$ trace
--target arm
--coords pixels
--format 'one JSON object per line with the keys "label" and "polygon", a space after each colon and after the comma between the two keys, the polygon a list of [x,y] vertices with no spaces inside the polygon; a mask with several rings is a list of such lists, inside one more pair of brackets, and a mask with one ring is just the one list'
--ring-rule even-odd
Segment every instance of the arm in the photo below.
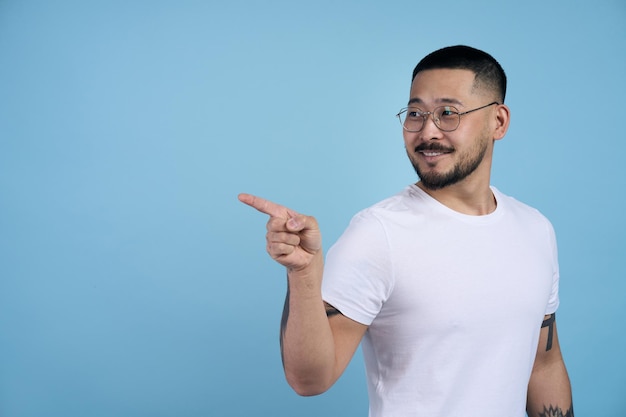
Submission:
{"label": "arm", "polygon": [[324,265],[320,231],[315,219],[257,197],[241,193],[239,200],[270,216],[267,226],[267,251],[273,259],[286,267],[287,271],[288,287],[281,325],[281,351],[286,378],[294,390],[301,395],[315,395],[324,392],[337,380],[348,364],[365,332],[367,327],[344,316],[330,306],[324,304],[321,294],[321,286]]}
{"label": "arm", "polygon": [[555,313],[545,317],[541,330],[537,354],[531,375],[528,389],[527,412],[529,417],[574,417],[570,382],[561,353],[556,327]]}

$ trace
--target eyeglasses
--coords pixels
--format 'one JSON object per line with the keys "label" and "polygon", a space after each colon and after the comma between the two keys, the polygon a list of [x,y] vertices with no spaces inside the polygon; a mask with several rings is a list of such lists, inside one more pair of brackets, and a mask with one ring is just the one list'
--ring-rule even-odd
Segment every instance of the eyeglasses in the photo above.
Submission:
{"label": "eyeglasses", "polygon": [[460,124],[461,116],[490,106],[501,104],[497,102],[493,102],[486,105],[470,110],[463,112],[459,112],[458,109],[452,106],[441,106],[436,108],[431,112],[425,112],[416,107],[410,107],[404,108],[396,115],[405,131],[412,132],[418,132],[422,130],[425,124],[427,117],[431,115],[434,123],[441,131],[448,132],[456,130]]}

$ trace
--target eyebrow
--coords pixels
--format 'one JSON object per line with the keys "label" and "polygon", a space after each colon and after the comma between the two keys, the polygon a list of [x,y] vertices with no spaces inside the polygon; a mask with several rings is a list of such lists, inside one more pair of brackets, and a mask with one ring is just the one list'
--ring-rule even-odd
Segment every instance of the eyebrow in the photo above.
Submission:
{"label": "eyebrow", "polygon": [[[457,104],[455,105],[463,106],[462,102],[456,99],[452,98],[440,98],[435,100],[436,105],[437,104]],[[424,104],[424,103],[420,98],[414,97],[409,100],[408,104],[409,106],[415,104]]]}

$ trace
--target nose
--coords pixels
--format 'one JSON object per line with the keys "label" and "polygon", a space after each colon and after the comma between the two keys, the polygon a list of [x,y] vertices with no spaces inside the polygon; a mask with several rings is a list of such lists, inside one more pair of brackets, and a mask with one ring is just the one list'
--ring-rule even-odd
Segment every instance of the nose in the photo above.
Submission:
{"label": "nose", "polygon": [[420,140],[425,141],[441,139],[443,135],[442,131],[437,127],[434,121],[435,115],[431,113],[425,118],[424,125],[422,129],[419,133],[420,133]]}

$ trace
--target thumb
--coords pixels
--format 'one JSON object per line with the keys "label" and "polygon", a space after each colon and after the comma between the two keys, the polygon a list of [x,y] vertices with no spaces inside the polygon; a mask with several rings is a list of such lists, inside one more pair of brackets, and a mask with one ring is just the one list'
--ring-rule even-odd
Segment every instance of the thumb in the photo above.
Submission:
{"label": "thumb", "polygon": [[300,246],[306,251],[312,254],[318,252],[321,248],[321,236],[318,224],[315,217],[298,214],[287,220],[285,224],[288,231],[293,233],[297,233],[300,238]]}
{"label": "thumb", "polygon": [[307,216],[301,215],[297,215],[292,217],[286,222],[286,226],[289,231],[294,232],[299,232],[306,228],[308,222],[307,221]]}

